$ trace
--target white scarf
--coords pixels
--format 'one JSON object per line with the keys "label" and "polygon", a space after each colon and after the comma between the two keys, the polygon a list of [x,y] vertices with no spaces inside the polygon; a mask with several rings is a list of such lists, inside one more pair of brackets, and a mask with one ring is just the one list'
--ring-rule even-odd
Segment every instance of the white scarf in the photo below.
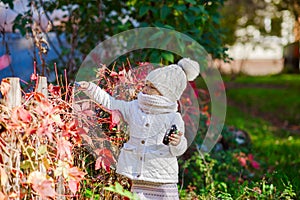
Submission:
{"label": "white scarf", "polygon": [[148,95],[141,92],[137,96],[139,108],[144,112],[148,114],[161,114],[165,113],[176,112],[177,110],[177,102],[173,102],[167,98],[163,96],[157,95]]}

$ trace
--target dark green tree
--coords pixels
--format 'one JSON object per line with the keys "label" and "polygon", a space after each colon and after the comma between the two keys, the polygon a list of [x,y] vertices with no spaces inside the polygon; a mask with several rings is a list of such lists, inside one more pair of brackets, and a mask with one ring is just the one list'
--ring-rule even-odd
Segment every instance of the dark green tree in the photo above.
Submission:
{"label": "dark green tree", "polygon": [[[59,57],[58,64],[62,68],[66,68],[69,76],[72,77],[78,69],[82,59],[79,55],[84,56],[100,42],[107,37],[135,27],[155,26],[173,29],[188,35],[201,44],[214,58],[227,59],[226,49],[223,43],[223,34],[220,28],[220,22],[221,16],[219,12],[224,0],[217,0],[213,1],[203,0],[198,1],[192,0],[168,0],[160,1],[156,0],[144,1],[131,0],[127,1],[119,0],[112,1],[94,0],[88,0],[84,1],[78,0],[57,0],[55,1],[35,0],[28,1],[27,10],[16,17],[14,21],[14,30],[18,30],[24,35],[32,35],[34,22],[41,27],[41,32],[47,33],[46,28],[42,28],[40,18],[45,16],[49,21],[49,26],[52,27],[51,32],[55,33],[60,46],[61,52],[50,45],[53,51],[56,51]],[[55,11],[60,11],[64,14],[59,18],[55,20],[52,16]],[[2,0],[12,9],[14,8],[14,0]],[[174,60],[174,56],[165,56],[163,58],[170,62]],[[33,18],[33,12],[38,13],[39,18]],[[67,40],[67,45],[62,41]]]}

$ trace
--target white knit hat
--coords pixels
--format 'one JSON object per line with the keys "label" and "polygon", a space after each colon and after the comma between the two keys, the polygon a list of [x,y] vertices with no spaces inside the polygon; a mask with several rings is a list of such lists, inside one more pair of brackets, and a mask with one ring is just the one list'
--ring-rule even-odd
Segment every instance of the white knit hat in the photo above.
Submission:
{"label": "white knit hat", "polygon": [[182,94],[186,87],[188,81],[192,81],[198,76],[200,72],[200,68],[198,63],[188,58],[183,58],[176,64],[171,64],[171,65],[156,69],[152,71],[147,75],[146,80],[150,81],[162,95],[166,97],[175,102],[175,101],[179,100]]}

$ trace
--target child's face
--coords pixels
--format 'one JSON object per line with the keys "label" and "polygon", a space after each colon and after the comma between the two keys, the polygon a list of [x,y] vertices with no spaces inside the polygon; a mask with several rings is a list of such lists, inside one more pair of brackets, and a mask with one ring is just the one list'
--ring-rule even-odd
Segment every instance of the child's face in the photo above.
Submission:
{"label": "child's face", "polygon": [[146,83],[142,91],[144,94],[153,95],[160,95],[161,97],[161,94],[154,86],[151,82],[147,81],[146,82]]}

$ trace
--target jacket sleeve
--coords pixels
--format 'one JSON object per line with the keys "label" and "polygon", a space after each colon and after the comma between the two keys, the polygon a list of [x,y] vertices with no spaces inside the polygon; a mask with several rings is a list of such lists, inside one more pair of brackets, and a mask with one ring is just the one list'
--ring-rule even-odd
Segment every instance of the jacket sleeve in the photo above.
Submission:
{"label": "jacket sleeve", "polygon": [[184,134],[181,137],[180,143],[177,146],[169,145],[170,147],[170,151],[173,156],[179,156],[183,154],[187,149],[187,140],[185,136],[185,133],[184,122],[180,114],[178,112],[177,115],[173,123],[176,124],[178,130]]}
{"label": "jacket sleeve", "polygon": [[106,108],[112,110],[119,110],[123,116],[125,121],[130,115],[130,102],[125,101],[116,99],[110,95],[105,91],[95,84],[91,82],[90,81],[89,87],[83,92],[92,99],[101,104]]}

